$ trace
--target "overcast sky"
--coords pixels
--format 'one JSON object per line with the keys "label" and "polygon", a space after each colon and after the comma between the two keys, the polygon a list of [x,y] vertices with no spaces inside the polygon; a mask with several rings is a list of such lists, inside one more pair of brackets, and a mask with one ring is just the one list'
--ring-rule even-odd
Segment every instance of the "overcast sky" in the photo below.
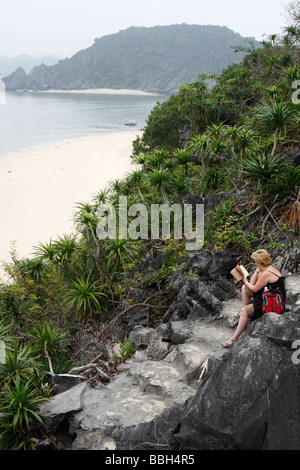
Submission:
{"label": "overcast sky", "polygon": [[282,28],[286,23],[285,7],[291,0],[104,0],[1,0],[0,19],[0,55],[11,57],[21,54],[52,54],[64,57],[70,57],[79,50],[84,49],[92,45],[95,38],[114,33],[132,26],[146,26],[165,25],[186,23],[190,24],[226,26],[243,36],[251,36],[261,41],[264,34],[280,33]]}

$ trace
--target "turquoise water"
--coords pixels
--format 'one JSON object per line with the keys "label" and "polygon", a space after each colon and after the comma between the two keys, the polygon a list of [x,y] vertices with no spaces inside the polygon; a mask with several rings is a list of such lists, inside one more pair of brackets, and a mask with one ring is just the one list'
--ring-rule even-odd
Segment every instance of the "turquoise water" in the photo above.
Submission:
{"label": "turquoise water", "polygon": [[[5,103],[0,105],[0,161],[8,155],[18,151],[67,139],[84,137],[103,133],[139,130],[145,126],[147,118],[155,105],[159,102],[165,101],[168,97],[152,95],[114,95],[74,93],[45,93],[7,92]],[[125,126],[125,121],[135,120],[137,127]]]}

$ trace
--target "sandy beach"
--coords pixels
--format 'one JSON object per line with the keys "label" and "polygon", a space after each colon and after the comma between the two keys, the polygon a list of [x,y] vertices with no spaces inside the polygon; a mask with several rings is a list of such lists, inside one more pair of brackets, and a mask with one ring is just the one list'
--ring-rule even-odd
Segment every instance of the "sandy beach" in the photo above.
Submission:
{"label": "sandy beach", "polygon": [[100,89],[94,89],[72,90],[63,90],[57,89],[43,90],[45,91],[39,90],[28,90],[30,91],[28,92],[33,91],[36,93],[67,93],[94,94],[98,94],[121,95],[129,95],[152,96],[156,96],[155,94],[139,90],[119,89],[106,89],[102,88]]}
{"label": "sandy beach", "polygon": [[[19,258],[30,256],[35,245],[57,239],[57,237],[73,231],[73,216],[75,208],[77,202],[90,202],[95,193],[105,188],[110,181],[123,176],[132,170],[130,155],[132,151],[132,142],[141,133],[134,131],[110,133],[59,142],[54,144],[21,152],[0,163],[0,206],[1,228],[0,262],[10,260],[9,252],[13,241]],[[0,278],[4,273],[0,268]]]}

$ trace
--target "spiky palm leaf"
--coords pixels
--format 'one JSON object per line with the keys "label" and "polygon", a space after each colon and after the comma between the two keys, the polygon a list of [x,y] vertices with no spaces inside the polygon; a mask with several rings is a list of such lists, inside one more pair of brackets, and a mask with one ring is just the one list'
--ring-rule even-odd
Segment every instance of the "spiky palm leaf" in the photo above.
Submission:
{"label": "spiky palm leaf", "polygon": [[97,281],[93,282],[90,280],[90,276],[86,277],[82,276],[80,278],[72,283],[70,288],[67,289],[65,296],[65,300],[68,307],[76,309],[77,314],[83,314],[84,318],[90,317],[94,314],[100,313],[103,318],[106,310],[102,302],[101,302],[106,296],[102,291],[101,287]]}

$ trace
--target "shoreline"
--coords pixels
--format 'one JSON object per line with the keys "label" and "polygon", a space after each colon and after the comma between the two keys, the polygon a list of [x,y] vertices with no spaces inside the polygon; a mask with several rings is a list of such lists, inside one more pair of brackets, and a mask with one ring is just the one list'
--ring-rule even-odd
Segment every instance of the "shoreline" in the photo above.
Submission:
{"label": "shoreline", "polygon": [[94,89],[72,90],[51,89],[47,90],[28,90],[28,92],[43,93],[65,93],[86,94],[98,94],[121,95],[130,95],[153,96],[161,96],[158,94],[152,93],[139,90],[121,89],[110,89],[103,88],[99,89]]}
{"label": "shoreline", "polygon": [[[0,261],[10,261],[10,252],[15,242],[16,253],[19,258],[32,256],[33,247],[41,243],[45,243],[74,231],[73,218],[77,203],[91,201],[94,194],[101,190],[105,189],[110,181],[122,177],[133,169],[130,157],[132,152],[132,143],[141,132],[136,131],[130,132],[124,131],[98,134],[94,136],[69,139],[52,144],[19,152],[0,162],[0,199],[1,231]],[[3,278],[3,272],[0,266],[0,278]]]}
{"label": "shoreline", "polygon": [[137,135],[141,135],[143,131],[137,127],[133,128],[133,127],[126,131],[121,131],[117,130],[109,131],[93,134],[85,135],[78,137],[71,137],[58,140],[55,140],[44,143],[37,144],[32,146],[21,148],[0,154],[0,165],[8,161],[9,161],[29,152],[46,149],[46,148],[56,146],[64,143],[65,142],[69,142],[78,141],[81,139],[88,139],[96,137],[100,137],[101,135],[105,136],[126,133],[133,135],[134,130],[135,134],[132,139],[133,141]]}

